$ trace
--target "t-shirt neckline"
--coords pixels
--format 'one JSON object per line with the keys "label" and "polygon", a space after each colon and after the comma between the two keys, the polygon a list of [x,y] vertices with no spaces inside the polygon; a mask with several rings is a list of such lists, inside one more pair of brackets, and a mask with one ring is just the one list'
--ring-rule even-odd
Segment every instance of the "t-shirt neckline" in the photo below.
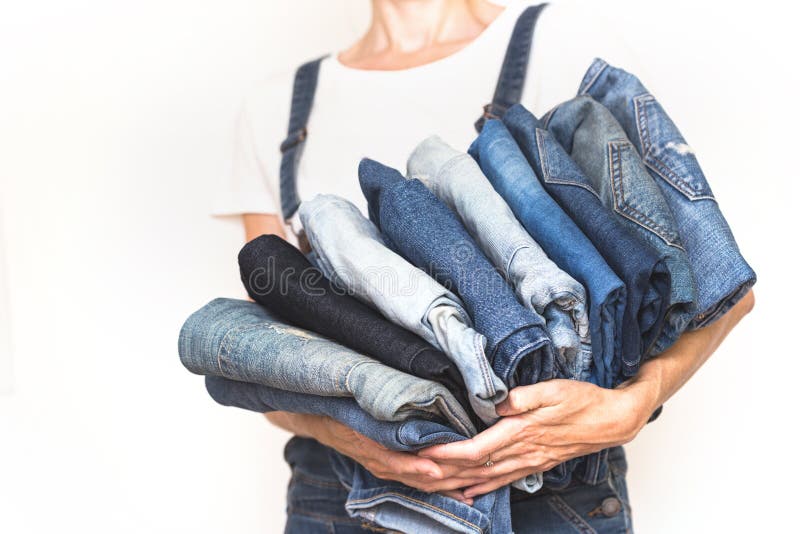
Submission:
{"label": "t-shirt neckline", "polygon": [[509,2],[498,16],[477,36],[462,48],[446,56],[427,63],[403,69],[362,69],[345,65],[339,59],[339,54],[343,51],[338,51],[329,55],[325,60],[331,68],[346,75],[357,76],[396,76],[411,75],[431,69],[440,68],[457,61],[461,58],[470,54],[481,46],[483,42],[489,41],[492,35],[497,32],[499,28],[503,26],[503,21],[519,11],[520,4],[525,6],[525,2]]}

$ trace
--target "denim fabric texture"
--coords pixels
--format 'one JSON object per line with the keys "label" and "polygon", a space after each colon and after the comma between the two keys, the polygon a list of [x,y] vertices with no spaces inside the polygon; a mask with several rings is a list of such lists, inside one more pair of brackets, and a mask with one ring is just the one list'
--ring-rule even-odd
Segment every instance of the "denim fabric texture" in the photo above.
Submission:
{"label": "denim fabric texture", "polygon": [[387,320],[372,308],[334,287],[321,271],[314,267],[300,251],[276,235],[263,235],[247,243],[239,253],[240,276],[251,298],[295,325],[318,333],[396,369],[443,384],[465,407],[469,406],[462,377],[448,357],[411,332]]}
{"label": "denim fabric texture", "polygon": [[631,510],[625,477],[627,472],[627,465],[623,447],[609,448],[607,461],[608,469],[603,478],[594,484],[586,484],[576,479],[566,487],[559,489],[545,489],[534,495],[519,493],[512,495],[511,509],[513,532],[517,534],[536,534],[540,533],[565,534],[579,533],[630,534],[633,530]]}
{"label": "denim fabric texture", "polygon": [[580,86],[579,93],[589,95],[608,109],[622,126],[652,176],[660,188],[669,207],[678,223],[678,233],[687,253],[697,286],[697,312],[689,328],[697,328],[708,325],[723,315],[747,293],[756,281],[756,274],[743,257],[728,224],[717,203],[715,197],[692,149],[662,106],[634,75],[596,59],[589,68]]}
{"label": "denim fabric texture", "polygon": [[453,290],[460,296],[475,324],[476,329],[487,338],[487,356],[496,374],[511,388],[519,384],[529,384],[554,377],[556,373],[552,346],[542,317],[521,305],[510,288],[483,253],[453,213],[418,180],[406,180],[398,171],[365,158],[359,165],[359,176],[362,189],[367,199],[371,218],[387,238],[387,243],[410,261]]}
{"label": "denim fabric texture", "polygon": [[409,487],[395,481],[379,479],[351,459],[334,452],[331,455],[333,469],[349,490],[345,508],[351,517],[358,517],[393,531],[413,533],[453,533],[475,534],[506,533],[511,532],[510,487],[506,486],[475,498],[471,506],[451,498],[435,493],[426,493]]}
{"label": "denim fabric texture", "polygon": [[[631,510],[625,479],[627,468],[623,448],[617,447],[610,450],[608,461],[609,469],[605,477],[595,484],[586,484],[576,480],[567,486],[557,490],[546,489],[532,495],[511,491],[511,523],[516,534],[593,532],[604,533],[632,533]],[[340,480],[339,473],[348,469],[347,465],[334,468],[329,458],[333,451],[310,439],[292,438],[286,445],[284,455],[292,470],[292,476],[287,495],[288,517],[286,532],[301,534],[326,534],[330,532],[355,533],[374,532],[376,527],[368,518],[367,510],[359,517],[353,518],[346,513],[345,506],[357,512],[375,502],[390,506],[391,501],[380,499],[378,489],[363,500],[355,497],[348,503],[350,493]],[[468,515],[466,521],[458,525],[462,532],[483,532],[481,526],[487,524],[479,512]],[[447,508],[439,509],[434,507],[426,517],[449,517],[442,513]],[[511,528],[502,529],[496,528],[490,532],[511,532]],[[407,499],[410,495],[391,496],[396,500]],[[467,530],[469,523],[478,524],[478,529]],[[483,510],[488,509],[488,503],[479,503]],[[440,524],[434,524],[434,532],[439,531]]]}
{"label": "denim fabric texture", "polygon": [[353,398],[324,396],[282,390],[258,384],[238,381],[217,376],[205,376],[207,393],[219,404],[261,413],[276,411],[328,416],[342,423],[391,450],[400,451],[414,451],[434,444],[448,443],[465,439],[464,436],[438,422],[422,419],[411,419],[404,421],[383,421],[376,419],[359,406]]}
{"label": "denim fabric texture", "polygon": [[193,373],[217,376],[265,385],[284,390],[323,396],[353,397],[363,409],[379,420],[398,421],[416,417],[441,421],[467,436],[477,431],[465,411],[448,390],[438,383],[413,376],[384,365],[369,357],[357,353],[317,334],[280,321],[258,304],[234,299],[215,299],[190,316],[182,327],[179,339],[179,353],[184,366]]}
{"label": "denim fabric texture", "polygon": [[505,200],[523,226],[555,263],[583,285],[588,293],[592,356],[594,368],[588,379],[600,385],[609,383],[613,372],[615,355],[620,353],[626,294],[625,287],[591,242],[543,188],[535,173],[506,127],[499,120],[488,120],[469,150],[494,188]]}
{"label": "denim fabric texture", "polygon": [[458,216],[462,223],[487,256],[514,289],[520,301],[526,306],[544,317],[555,349],[577,379],[589,370],[576,368],[576,362],[585,362],[581,355],[582,347],[590,342],[585,290],[577,281],[556,266],[522,226],[504,200],[492,187],[476,163],[468,154],[455,150],[437,136],[432,136],[418,145],[408,159],[408,177],[418,179]]}
{"label": "denim fabric texture", "polygon": [[[347,509],[350,514],[371,523],[405,532],[509,532],[509,487],[481,496],[470,506],[437,494],[427,494],[392,481],[378,479],[357,463],[328,449],[336,480],[342,487],[343,506],[340,511]],[[462,440],[467,438],[436,422],[417,419],[400,422],[378,421],[371,417],[350,398],[328,397],[289,392],[255,384],[208,376],[205,384],[211,397],[220,404],[261,412],[276,410],[329,416],[392,450],[411,451],[436,444]],[[319,458],[309,457],[308,462],[318,462]]]}
{"label": "denim fabric texture", "polygon": [[476,414],[488,425],[498,418],[495,405],[507,397],[507,388],[491,369],[485,355],[485,337],[474,330],[470,319],[459,298],[420,269],[414,266],[386,246],[377,228],[349,201],[333,195],[318,195],[300,205],[299,215],[320,269],[334,284],[377,309],[389,320],[415,333],[446,354],[459,370],[466,384],[469,402]]}
{"label": "denim fabric texture", "polygon": [[671,346],[683,332],[695,314],[696,285],[689,260],[679,235],[675,219],[662,191],[648,172],[641,158],[627,137],[625,131],[609,110],[589,96],[580,96],[558,106],[548,115],[547,128],[572,157],[598,192],[601,200],[625,224],[656,249],[664,257],[670,276],[669,310],[662,330],[653,347],[646,347],[645,356],[662,352]]}
{"label": "denim fabric texture", "polygon": [[635,371],[644,351],[654,343],[661,330],[669,302],[670,278],[663,255],[626,225],[603,204],[595,187],[542,123],[521,105],[513,106],[504,116],[503,120],[537,175],[544,188],[592,242],[600,253],[626,286],[626,301],[619,358],[615,358],[612,371],[603,386],[612,387],[623,381]]}

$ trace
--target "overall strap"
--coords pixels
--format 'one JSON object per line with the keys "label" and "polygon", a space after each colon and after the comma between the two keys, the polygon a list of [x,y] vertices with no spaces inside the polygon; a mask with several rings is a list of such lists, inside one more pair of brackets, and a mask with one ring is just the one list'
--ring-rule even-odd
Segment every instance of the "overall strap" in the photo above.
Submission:
{"label": "overall strap", "polygon": [[296,182],[298,167],[307,134],[307,126],[315,94],[321,61],[327,56],[324,56],[301,65],[295,73],[287,138],[279,145],[282,156],[280,168],[280,191],[282,215],[285,223],[293,216],[298,208],[300,203]]}
{"label": "overall strap", "polygon": [[519,17],[513,30],[505,55],[496,87],[492,102],[484,106],[484,111],[481,117],[475,124],[476,131],[480,132],[486,120],[492,118],[501,118],[507,109],[520,102],[527,72],[535,25],[542,10],[548,4],[544,3],[526,8]]}

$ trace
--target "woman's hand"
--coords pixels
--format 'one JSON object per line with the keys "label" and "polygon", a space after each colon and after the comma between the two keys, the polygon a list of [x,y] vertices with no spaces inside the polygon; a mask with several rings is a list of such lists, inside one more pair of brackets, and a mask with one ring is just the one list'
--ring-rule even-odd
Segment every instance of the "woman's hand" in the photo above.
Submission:
{"label": "woman's hand", "polygon": [[498,413],[503,416],[496,424],[470,440],[430,447],[419,452],[420,457],[434,460],[442,466],[446,474],[464,479],[484,477],[490,479],[465,489],[463,493],[467,498],[487,493],[525,476],[550,469],[567,460],[628,442],[634,438],[647,421],[654,408],[655,394],[642,384],[621,387],[614,390],[605,389],[588,383],[569,380],[552,380],[533,385],[514,388],[504,402],[498,406]]}
{"label": "woman's hand", "polygon": [[446,477],[443,469],[431,460],[420,457],[414,454],[392,451],[341,423],[330,418],[316,415],[294,414],[281,412],[278,418],[273,411],[268,418],[274,423],[298,435],[311,437],[358,462],[375,476],[379,478],[397,481],[425,492],[437,492],[472,505],[472,498],[466,498],[458,488],[462,488],[485,482],[487,477],[471,476],[466,477],[458,476]]}

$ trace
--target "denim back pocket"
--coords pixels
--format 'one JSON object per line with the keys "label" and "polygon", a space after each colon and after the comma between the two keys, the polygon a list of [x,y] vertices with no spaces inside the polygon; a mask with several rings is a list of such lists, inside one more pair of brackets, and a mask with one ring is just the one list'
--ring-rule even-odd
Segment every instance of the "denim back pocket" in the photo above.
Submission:
{"label": "denim back pocket", "polygon": [[576,186],[587,190],[600,199],[599,195],[593,186],[575,162],[549,131],[536,128],[536,135],[537,146],[541,167],[543,181],[549,184],[556,184]]}
{"label": "denim back pocket", "polygon": [[614,210],[623,216],[651,232],[671,246],[683,249],[676,227],[673,215],[669,209],[659,187],[649,175],[633,145],[626,138],[608,142],[608,162],[614,201]]}
{"label": "denim back pocket", "polygon": [[691,201],[706,199],[714,200],[714,196],[694,154],[692,148],[688,145],[678,129],[655,98],[648,92],[634,98],[637,127],[641,141],[643,158],[647,166]]}

